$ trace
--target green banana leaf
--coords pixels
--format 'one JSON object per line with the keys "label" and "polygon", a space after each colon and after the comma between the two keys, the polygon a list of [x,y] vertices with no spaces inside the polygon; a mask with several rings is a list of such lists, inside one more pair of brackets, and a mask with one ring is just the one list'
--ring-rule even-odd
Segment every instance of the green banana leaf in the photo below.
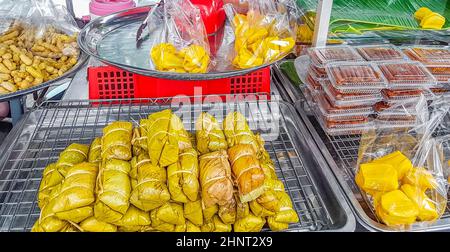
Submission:
{"label": "green banana leaf", "polygon": [[[427,7],[445,17],[447,21],[443,29],[450,29],[450,1],[446,0],[334,0],[331,16],[330,27],[330,32],[351,32],[360,33],[371,30],[416,30],[420,29],[419,24],[413,15],[415,11],[421,7]],[[317,0],[297,0],[298,6],[308,11],[314,11],[317,7]]]}

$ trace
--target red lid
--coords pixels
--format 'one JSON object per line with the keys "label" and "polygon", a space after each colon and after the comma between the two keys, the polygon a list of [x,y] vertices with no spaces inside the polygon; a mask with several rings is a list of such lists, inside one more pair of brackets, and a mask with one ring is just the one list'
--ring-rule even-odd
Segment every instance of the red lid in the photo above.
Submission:
{"label": "red lid", "polygon": [[192,3],[200,9],[203,21],[208,35],[216,33],[220,28],[224,25],[226,17],[225,13],[223,9],[223,0],[191,0]]}

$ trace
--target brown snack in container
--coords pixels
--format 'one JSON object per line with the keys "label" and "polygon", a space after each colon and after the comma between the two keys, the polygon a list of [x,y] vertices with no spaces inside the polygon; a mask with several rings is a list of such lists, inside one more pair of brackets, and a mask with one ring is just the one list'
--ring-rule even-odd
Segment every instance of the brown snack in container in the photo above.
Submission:
{"label": "brown snack in container", "polygon": [[419,64],[412,63],[408,62],[403,62],[399,63],[394,63],[382,64],[378,66],[388,81],[389,83],[402,82],[425,82],[430,81],[430,77],[425,68]]}
{"label": "brown snack in container", "polygon": [[325,123],[327,128],[337,128],[347,126],[354,126],[360,124],[364,124],[369,122],[369,120],[367,116],[356,116],[353,118],[351,118],[343,120],[334,120],[329,118],[325,119]]}
{"label": "brown snack in container", "polygon": [[310,67],[310,71],[312,71],[317,77],[318,78],[326,78],[327,76],[327,75],[326,71],[324,67],[320,67],[313,64],[311,64]]}
{"label": "brown snack in container", "polygon": [[383,89],[382,92],[382,94],[386,97],[390,99],[393,99],[401,97],[416,97],[420,96],[423,92],[422,90],[418,89],[403,89],[395,90],[387,89]]}
{"label": "brown snack in container", "polygon": [[412,56],[413,59],[424,63],[443,62],[450,62],[450,50],[446,48],[426,47],[413,47],[409,49],[409,51],[408,56]]}
{"label": "brown snack in container", "polygon": [[306,80],[311,87],[315,90],[321,90],[322,86],[321,85],[317,80],[313,78],[311,74],[308,74],[307,76],[307,80]]}
{"label": "brown snack in container", "polygon": [[320,65],[331,62],[340,61],[358,61],[362,59],[356,52],[349,47],[327,47],[323,48],[316,48],[310,51],[310,55],[313,61]]}
{"label": "brown snack in container", "polygon": [[403,54],[399,51],[393,48],[387,47],[383,47],[379,46],[381,47],[361,47],[357,48],[358,52],[367,60],[371,61],[394,60],[399,60],[403,59]]}
{"label": "brown snack in container", "polygon": [[330,67],[331,73],[334,76],[335,84],[341,86],[346,85],[359,84],[363,85],[364,84],[378,84],[383,81],[379,73],[374,70],[370,65],[337,65]]}

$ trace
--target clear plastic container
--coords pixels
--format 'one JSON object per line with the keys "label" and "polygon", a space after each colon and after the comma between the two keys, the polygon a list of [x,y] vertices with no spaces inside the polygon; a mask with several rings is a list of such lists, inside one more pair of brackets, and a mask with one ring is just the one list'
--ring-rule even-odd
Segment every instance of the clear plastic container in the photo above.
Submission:
{"label": "clear plastic container", "polygon": [[406,90],[404,89],[393,90],[389,89],[385,89],[381,91],[381,95],[382,94],[384,99],[389,102],[403,101],[408,100],[412,100],[416,99],[421,96],[424,92],[423,90],[417,89]]}
{"label": "clear plastic container", "polygon": [[426,65],[426,67],[435,78],[438,83],[450,83],[450,63],[447,65]]}
{"label": "clear plastic container", "polygon": [[383,99],[383,98],[380,92],[372,93],[343,93],[336,89],[334,87],[329,80],[324,80],[326,81],[321,81],[323,91],[324,91],[328,98],[330,102],[333,106],[357,106],[370,105],[370,106]]}
{"label": "clear plastic container", "polygon": [[306,78],[305,84],[312,90],[322,90],[322,87],[319,80],[313,75],[315,74],[308,73],[307,77]]}
{"label": "clear plastic container", "polygon": [[404,48],[403,51],[410,59],[415,60],[421,62],[425,64],[437,64],[450,63],[450,48],[447,46],[412,46],[414,47]]}
{"label": "clear plastic container", "polygon": [[378,115],[386,116],[391,115],[396,115],[413,114],[417,114],[417,110],[416,107],[417,103],[413,102],[402,102],[401,104],[397,103],[382,101],[377,103],[373,106],[374,112]]}
{"label": "clear plastic container", "polygon": [[368,62],[356,62],[354,63],[332,63],[327,65],[326,69],[330,80],[332,84],[336,89],[341,90],[373,90],[386,88],[387,84],[385,79],[378,68],[376,64]]}
{"label": "clear plastic container", "polygon": [[315,100],[317,104],[316,108],[317,107],[320,111],[323,116],[328,119],[345,119],[354,118],[360,116],[366,117],[372,114],[374,110],[372,106],[338,106],[340,107],[333,106],[326,96],[323,92],[316,92],[314,101]]}
{"label": "clear plastic container", "polygon": [[378,64],[379,68],[388,82],[388,89],[404,89],[427,88],[437,84],[436,80],[434,77],[422,63],[416,62],[403,61],[401,62],[384,62]]}
{"label": "clear plastic container", "polygon": [[450,93],[450,87],[446,87],[448,88],[430,88],[430,92],[434,95],[438,96],[448,94],[446,93]]}
{"label": "clear plastic container", "polygon": [[362,46],[356,47],[356,49],[366,61],[379,61],[406,60],[407,58],[405,54],[398,48],[393,45],[370,45],[368,46]]}
{"label": "clear plastic container", "polygon": [[314,64],[310,64],[310,66],[309,73],[315,76],[315,78],[321,79],[328,78],[328,76],[326,72],[326,69],[322,66],[318,66]]}
{"label": "clear plastic container", "polygon": [[330,47],[313,48],[309,49],[308,54],[310,55],[312,63],[318,66],[323,66],[326,64],[333,62],[349,62],[364,61],[364,59],[359,55],[355,49],[349,46],[328,46]]}
{"label": "clear plastic container", "polygon": [[329,135],[335,136],[339,135],[360,134],[367,131],[374,129],[374,122],[372,118],[366,117],[359,117],[351,118],[344,120],[338,120],[328,119],[321,115],[316,115],[317,120],[325,132]]}

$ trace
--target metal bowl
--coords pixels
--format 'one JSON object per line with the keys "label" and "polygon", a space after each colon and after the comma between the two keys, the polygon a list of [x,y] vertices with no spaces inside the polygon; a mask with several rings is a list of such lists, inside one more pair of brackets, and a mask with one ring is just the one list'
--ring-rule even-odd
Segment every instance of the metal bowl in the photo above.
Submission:
{"label": "metal bowl", "polygon": [[80,47],[84,52],[106,64],[112,65],[131,72],[146,76],[177,80],[203,80],[224,78],[242,75],[271,65],[277,62],[265,64],[257,67],[223,72],[212,72],[201,74],[189,74],[183,73],[163,72],[150,69],[150,50],[153,38],[147,39],[140,48],[136,48],[136,43],[135,39],[138,28],[147,16],[151,6],[144,6],[130,9],[112,14],[108,16],[97,18],[83,28],[79,35],[78,40]]}

